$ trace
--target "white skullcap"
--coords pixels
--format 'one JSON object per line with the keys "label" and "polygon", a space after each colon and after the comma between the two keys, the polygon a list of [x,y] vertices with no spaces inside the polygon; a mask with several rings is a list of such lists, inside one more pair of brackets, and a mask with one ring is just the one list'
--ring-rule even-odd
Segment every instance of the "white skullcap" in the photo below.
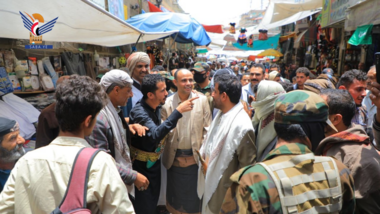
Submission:
{"label": "white skullcap", "polygon": [[106,73],[105,74],[101,79],[100,83],[104,88],[106,92],[108,88],[109,87],[114,83],[116,84],[124,87],[125,86],[128,84],[132,84],[133,82],[133,81],[129,75],[125,71],[117,69],[114,69]]}

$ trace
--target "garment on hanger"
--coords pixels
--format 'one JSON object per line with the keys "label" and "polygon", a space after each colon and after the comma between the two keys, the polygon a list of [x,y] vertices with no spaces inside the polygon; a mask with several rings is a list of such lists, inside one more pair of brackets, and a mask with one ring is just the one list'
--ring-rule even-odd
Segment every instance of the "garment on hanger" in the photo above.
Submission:
{"label": "garment on hanger", "polygon": [[66,75],[78,74],[79,75],[86,75],[86,70],[84,66],[84,58],[82,53],[77,53],[75,54],[71,52],[63,52],[61,55],[63,61],[66,66],[67,73]]}

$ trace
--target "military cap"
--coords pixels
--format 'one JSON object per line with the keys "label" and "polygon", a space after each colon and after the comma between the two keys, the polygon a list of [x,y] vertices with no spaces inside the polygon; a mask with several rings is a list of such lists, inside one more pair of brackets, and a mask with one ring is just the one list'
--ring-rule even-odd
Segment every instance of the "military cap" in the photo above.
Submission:
{"label": "military cap", "polygon": [[158,71],[158,75],[159,74],[163,77],[170,80],[174,80],[174,77],[170,75],[170,73],[166,71]]}
{"label": "military cap", "polygon": [[329,112],[328,106],[326,102],[319,95],[308,91],[298,90],[290,92],[279,97],[275,102],[275,109],[274,113],[275,119],[275,123],[284,124],[294,124],[305,123],[322,122],[326,122],[333,130],[338,131],[328,118]]}
{"label": "military cap", "polygon": [[208,64],[204,62],[199,62],[195,63],[193,68],[191,68],[191,71],[201,72],[206,71],[206,73],[209,69],[210,68]]}

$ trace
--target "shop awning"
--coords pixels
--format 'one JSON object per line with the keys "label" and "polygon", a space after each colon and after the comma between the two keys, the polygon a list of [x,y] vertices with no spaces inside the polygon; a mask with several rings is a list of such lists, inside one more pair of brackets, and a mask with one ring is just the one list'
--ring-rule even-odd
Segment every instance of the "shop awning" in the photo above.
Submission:
{"label": "shop awning", "polygon": [[267,49],[269,50],[266,50],[257,55],[258,56],[266,57],[267,56],[282,57],[283,55],[282,53],[276,50],[272,49]]}
{"label": "shop awning", "polygon": [[349,8],[348,9],[347,14],[347,18],[345,21],[345,31],[351,31],[355,30],[358,26],[361,26],[371,24],[376,25],[380,24],[380,17],[379,13],[380,7],[380,1],[376,0],[366,0],[368,1],[363,1]]}
{"label": "shop awning", "polygon": [[289,24],[312,15],[321,11],[322,7],[322,0],[319,1],[313,0],[296,1],[292,0],[272,0],[269,5],[263,18],[260,24],[254,28],[254,33],[258,33],[258,29],[267,29],[267,30],[275,28]]}
{"label": "shop awning", "polygon": [[322,8],[322,5],[323,1],[321,0],[305,0],[301,1],[289,0],[272,0],[269,5],[264,16],[263,21],[270,23],[274,23],[290,17],[297,13],[307,11],[311,11]]}
{"label": "shop awning", "polygon": [[355,31],[353,35],[351,37],[348,42],[349,44],[357,46],[358,45],[371,45],[372,43],[372,30],[373,26],[371,23],[370,25],[366,25],[358,27]]}
{"label": "shop awning", "polygon": [[[23,20],[19,12],[31,14],[38,13],[42,15],[46,23],[58,17],[57,21],[51,31],[42,35],[42,41],[69,42],[91,44],[103,46],[117,46],[136,43],[141,34],[140,42],[154,40],[166,37],[178,31],[164,32],[145,32],[134,27],[87,0],[66,0],[62,1],[54,0],[10,0],[0,0],[0,16],[2,21],[0,23],[0,37],[6,38],[23,39],[29,39],[30,31],[24,27]],[[40,23],[39,26],[41,26],[45,23]]]}
{"label": "shop awning", "polygon": [[148,13],[137,15],[125,21],[126,22],[142,31],[151,32],[165,32],[177,30],[179,31],[178,35],[172,35],[176,42],[181,43],[193,43],[197,46],[207,45],[211,43],[211,40],[207,34],[203,26],[196,20],[187,14],[177,13],[166,13]]}

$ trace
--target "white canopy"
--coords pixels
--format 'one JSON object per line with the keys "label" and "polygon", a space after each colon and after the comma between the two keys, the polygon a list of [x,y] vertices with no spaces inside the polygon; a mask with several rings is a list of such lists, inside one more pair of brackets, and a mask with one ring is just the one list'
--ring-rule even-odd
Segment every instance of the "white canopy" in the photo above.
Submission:
{"label": "white canopy", "polygon": [[267,23],[274,23],[290,17],[297,13],[305,11],[315,10],[321,8],[322,6],[323,1],[321,0],[305,0],[301,1],[289,0],[272,0],[267,8],[272,11],[268,11],[265,13],[271,12],[272,16],[264,16],[264,20],[266,18],[270,18],[270,21]]}
{"label": "white canopy", "polygon": [[148,33],[139,30],[94,4],[88,0],[4,0],[0,0],[0,15],[1,19],[0,26],[0,37],[6,38],[25,39],[29,39],[30,31],[24,27],[23,20],[19,12],[31,14],[38,13],[43,16],[45,22],[39,24],[40,28],[44,24],[58,17],[57,21],[51,31],[42,35],[42,41],[68,42],[83,43],[104,46],[116,46],[136,43],[141,34],[140,42],[154,40],[171,35],[177,31],[170,32]]}
{"label": "white canopy", "polygon": [[254,28],[253,33],[258,33],[258,29],[267,29],[267,30],[275,28],[286,25],[307,17],[321,11],[322,1],[310,0],[306,0],[297,3],[293,0],[274,0],[270,2],[270,3],[262,20],[260,24]]}

